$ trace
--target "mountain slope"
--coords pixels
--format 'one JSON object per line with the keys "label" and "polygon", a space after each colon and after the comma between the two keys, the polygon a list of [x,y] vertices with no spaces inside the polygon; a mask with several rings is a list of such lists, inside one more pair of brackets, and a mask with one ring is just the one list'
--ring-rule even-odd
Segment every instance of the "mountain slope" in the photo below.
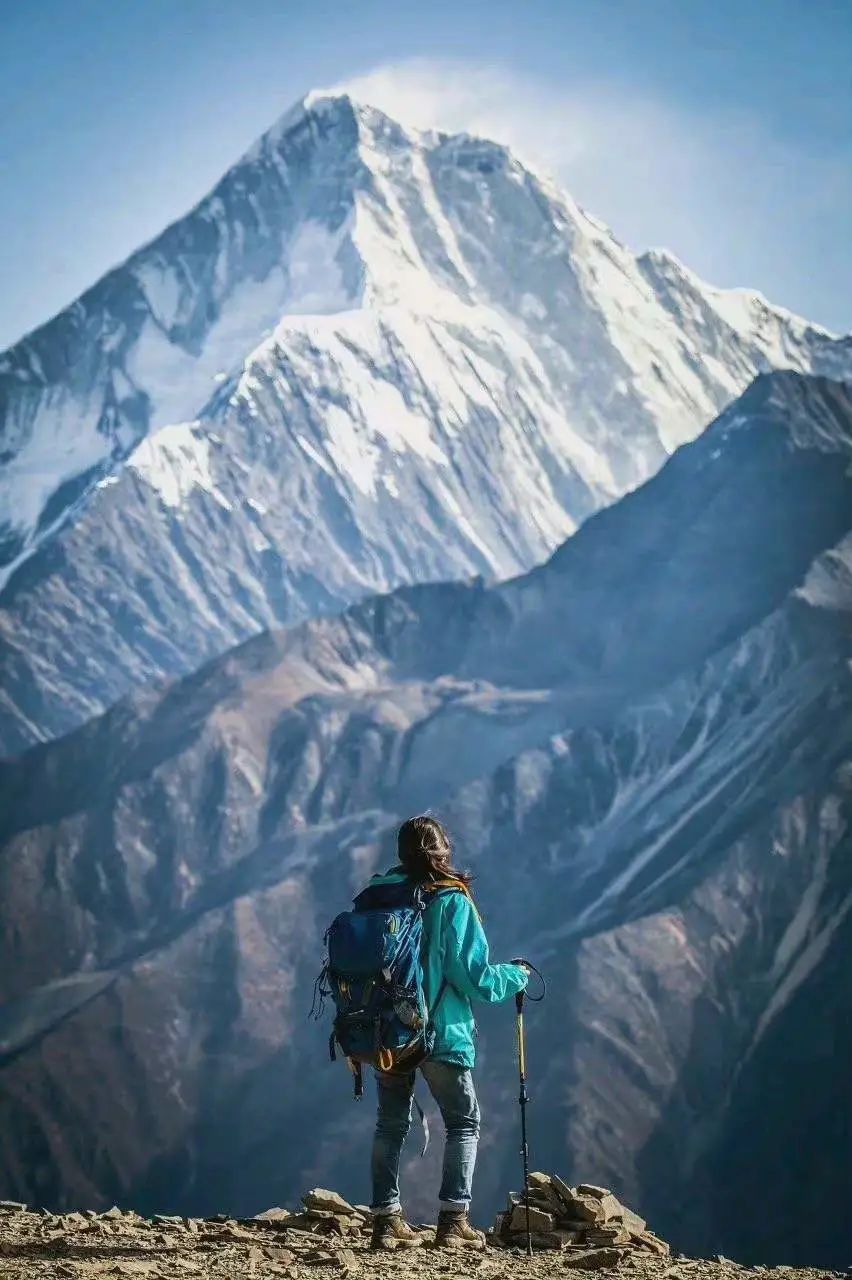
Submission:
{"label": "mountain slope", "polygon": [[747,293],[713,291],[662,254],[636,260],[605,227],[498,145],[468,137],[406,131],[386,116],[349,98],[308,98],[258,142],[198,207],[0,360],[1,458],[0,522],[7,586],[0,599],[0,750],[8,754],[73,727],[152,676],[183,673],[253,633],[325,612],[402,583],[466,576],[508,577],[542,560],[587,516],[652,475],[672,449],[692,437],[763,369],[780,366],[844,377],[852,371],[850,346]]}
{"label": "mountain slope", "polygon": [[[0,770],[0,966],[4,1193],[58,1204],[97,1197],[189,1211],[252,1208],[331,1175],[345,1193],[361,1198],[370,1114],[349,1110],[344,1073],[322,1068],[326,1027],[304,1022],[323,926],[375,866],[388,862],[399,817],[430,805],[451,822],[463,860],[472,864],[496,954],[533,954],[551,976],[551,996],[530,1018],[535,1162],[611,1182],[678,1244],[788,1262],[803,1257],[835,1266],[849,1248],[848,1224],[796,1212],[803,1181],[826,1197],[852,1154],[844,1134],[815,1151],[806,1136],[844,1096],[846,1074],[826,1056],[792,1053],[801,1029],[843,1046],[852,879],[848,833],[852,703],[848,622],[852,607],[852,389],[787,373],[766,376],[642,488],[591,519],[544,566],[508,583],[419,586],[360,603],[342,614],[253,639],[189,678],[134,695],[62,741],[37,747]],[[477,1186],[483,1217],[516,1161],[512,1024],[504,1009],[482,1016],[480,1067],[490,1143]],[[745,1179],[772,1183],[772,1221],[754,1221]],[[797,1182],[777,1176],[773,1163],[781,1143],[800,1152]],[[739,1142],[745,1112],[755,1136],[746,1158]],[[810,1062],[815,1088],[801,1091],[803,1062]],[[779,1103],[795,1087],[796,1108]]]}

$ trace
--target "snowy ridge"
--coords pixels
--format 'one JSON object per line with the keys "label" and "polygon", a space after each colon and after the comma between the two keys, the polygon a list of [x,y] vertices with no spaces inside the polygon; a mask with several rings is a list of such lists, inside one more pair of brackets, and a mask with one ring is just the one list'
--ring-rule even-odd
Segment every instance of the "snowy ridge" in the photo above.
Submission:
{"label": "snowy ridge", "polygon": [[[210,467],[210,439],[198,431],[199,424],[195,422],[164,427],[148,436],[128,457],[127,462],[153,488],[157,490],[166,506],[178,508],[196,485],[216,497],[226,507],[228,502],[220,495],[213,482]],[[117,483],[117,477],[111,476],[100,482],[100,487]]]}
{"label": "snowy ridge", "polygon": [[[210,391],[211,379],[249,358],[261,335],[287,315],[399,303],[422,314],[440,310],[447,295],[501,306],[552,331],[554,303],[571,303],[565,292],[550,299],[513,287],[489,246],[489,229],[458,217],[458,204],[481,173],[500,170],[508,188],[528,189],[547,203],[547,218],[531,244],[530,278],[555,255],[570,254],[584,299],[599,311],[642,396],[667,411],[662,436],[667,451],[683,441],[699,423],[683,424],[683,393],[706,419],[719,407],[719,390],[734,394],[743,387],[743,371],[714,368],[708,389],[681,358],[667,369],[679,340],[665,312],[675,310],[679,327],[711,309],[719,324],[754,349],[746,375],[756,373],[755,351],[765,365],[806,368],[814,353],[797,349],[831,336],[743,291],[719,291],[707,286],[665,254],[652,253],[637,262],[599,221],[585,214],[547,180],[534,177],[503,147],[465,135],[455,138],[405,129],[373,109],[342,96],[309,94],[250,150],[207,199],[56,319],[1,357],[10,407],[2,425],[6,458],[0,516],[17,548],[31,547],[44,506],[63,484],[121,459],[133,436],[199,414]],[[89,350],[89,368],[82,378],[53,358],[51,338],[69,332],[74,347]],[[200,242],[207,244],[201,271],[194,265]]]}
{"label": "snowy ridge", "polygon": [[[416,132],[345,96],[310,95],[266,134],[199,205],[49,324],[0,358],[0,400],[5,464],[0,472],[0,570],[9,586],[0,600],[0,753],[64,730],[152,675],[182,672],[248,635],[403,583],[476,574],[505,578],[541,561],[592,513],[640,484],[765,368],[781,364],[803,371],[851,373],[850,347],[783,312],[711,290],[660,254],[637,260],[602,224],[502,147],[483,139]],[[127,625],[111,640],[116,609]],[[66,599],[79,602],[68,627]]]}
{"label": "snowy ridge", "polygon": [[805,602],[816,608],[852,612],[852,533],[818,559],[810,568],[805,580],[797,593]]}

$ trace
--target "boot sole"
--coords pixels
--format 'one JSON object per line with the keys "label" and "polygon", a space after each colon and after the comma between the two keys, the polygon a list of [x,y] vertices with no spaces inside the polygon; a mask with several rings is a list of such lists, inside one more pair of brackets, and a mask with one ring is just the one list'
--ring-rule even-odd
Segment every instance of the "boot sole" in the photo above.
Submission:
{"label": "boot sole", "polygon": [[392,1238],[388,1240],[377,1242],[371,1242],[369,1247],[371,1251],[392,1251],[400,1249],[407,1250],[423,1246],[421,1240],[407,1240],[396,1238]]}

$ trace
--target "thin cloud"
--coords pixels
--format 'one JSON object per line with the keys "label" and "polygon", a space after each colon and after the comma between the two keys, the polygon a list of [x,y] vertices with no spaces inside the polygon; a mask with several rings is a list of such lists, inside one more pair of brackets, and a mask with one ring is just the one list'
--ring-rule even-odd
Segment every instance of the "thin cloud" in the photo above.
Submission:
{"label": "thin cloud", "polygon": [[608,222],[620,238],[637,250],[664,245],[715,284],[754,287],[794,310],[824,312],[824,296],[830,296],[840,273],[852,270],[839,234],[831,241],[840,210],[852,207],[852,173],[846,157],[831,153],[816,155],[772,134],[759,118],[744,111],[695,115],[680,105],[654,98],[620,84],[591,81],[563,88],[527,78],[503,67],[426,59],[414,59],[380,66],[339,86],[411,125],[477,133],[504,143],[535,165],[553,174],[585,207]]}

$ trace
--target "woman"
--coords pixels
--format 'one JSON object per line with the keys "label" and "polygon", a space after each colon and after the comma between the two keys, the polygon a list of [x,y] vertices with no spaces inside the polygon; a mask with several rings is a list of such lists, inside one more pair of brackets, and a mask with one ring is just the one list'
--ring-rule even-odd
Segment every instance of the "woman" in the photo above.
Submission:
{"label": "woman", "polygon": [[[483,1248],[485,1238],[471,1227],[468,1216],[479,1134],[480,1115],[472,1077],[475,1060],[475,1030],[471,1000],[493,1003],[505,1000],[526,987],[528,973],[520,964],[490,965],[487,940],[469,892],[470,877],[453,868],[451,843],[445,828],[433,817],[421,816],[408,819],[398,831],[398,866],[386,875],[374,877],[371,884],[391,883],[409,877],[428,889],[442,889],[424,911],[422,955],[424,993],[436,1034],[434,1050],[419,1068],[442,1115],[446,1131],[436,1244],[444,1246]],[[377,1072],[378,1111],[372,1156],[373,1248],[417,1245],[422,1241],[403,1218],[399,1192],[399,1169],[402,1146],[410,1126],[416,1072],[397,1074]]]}

